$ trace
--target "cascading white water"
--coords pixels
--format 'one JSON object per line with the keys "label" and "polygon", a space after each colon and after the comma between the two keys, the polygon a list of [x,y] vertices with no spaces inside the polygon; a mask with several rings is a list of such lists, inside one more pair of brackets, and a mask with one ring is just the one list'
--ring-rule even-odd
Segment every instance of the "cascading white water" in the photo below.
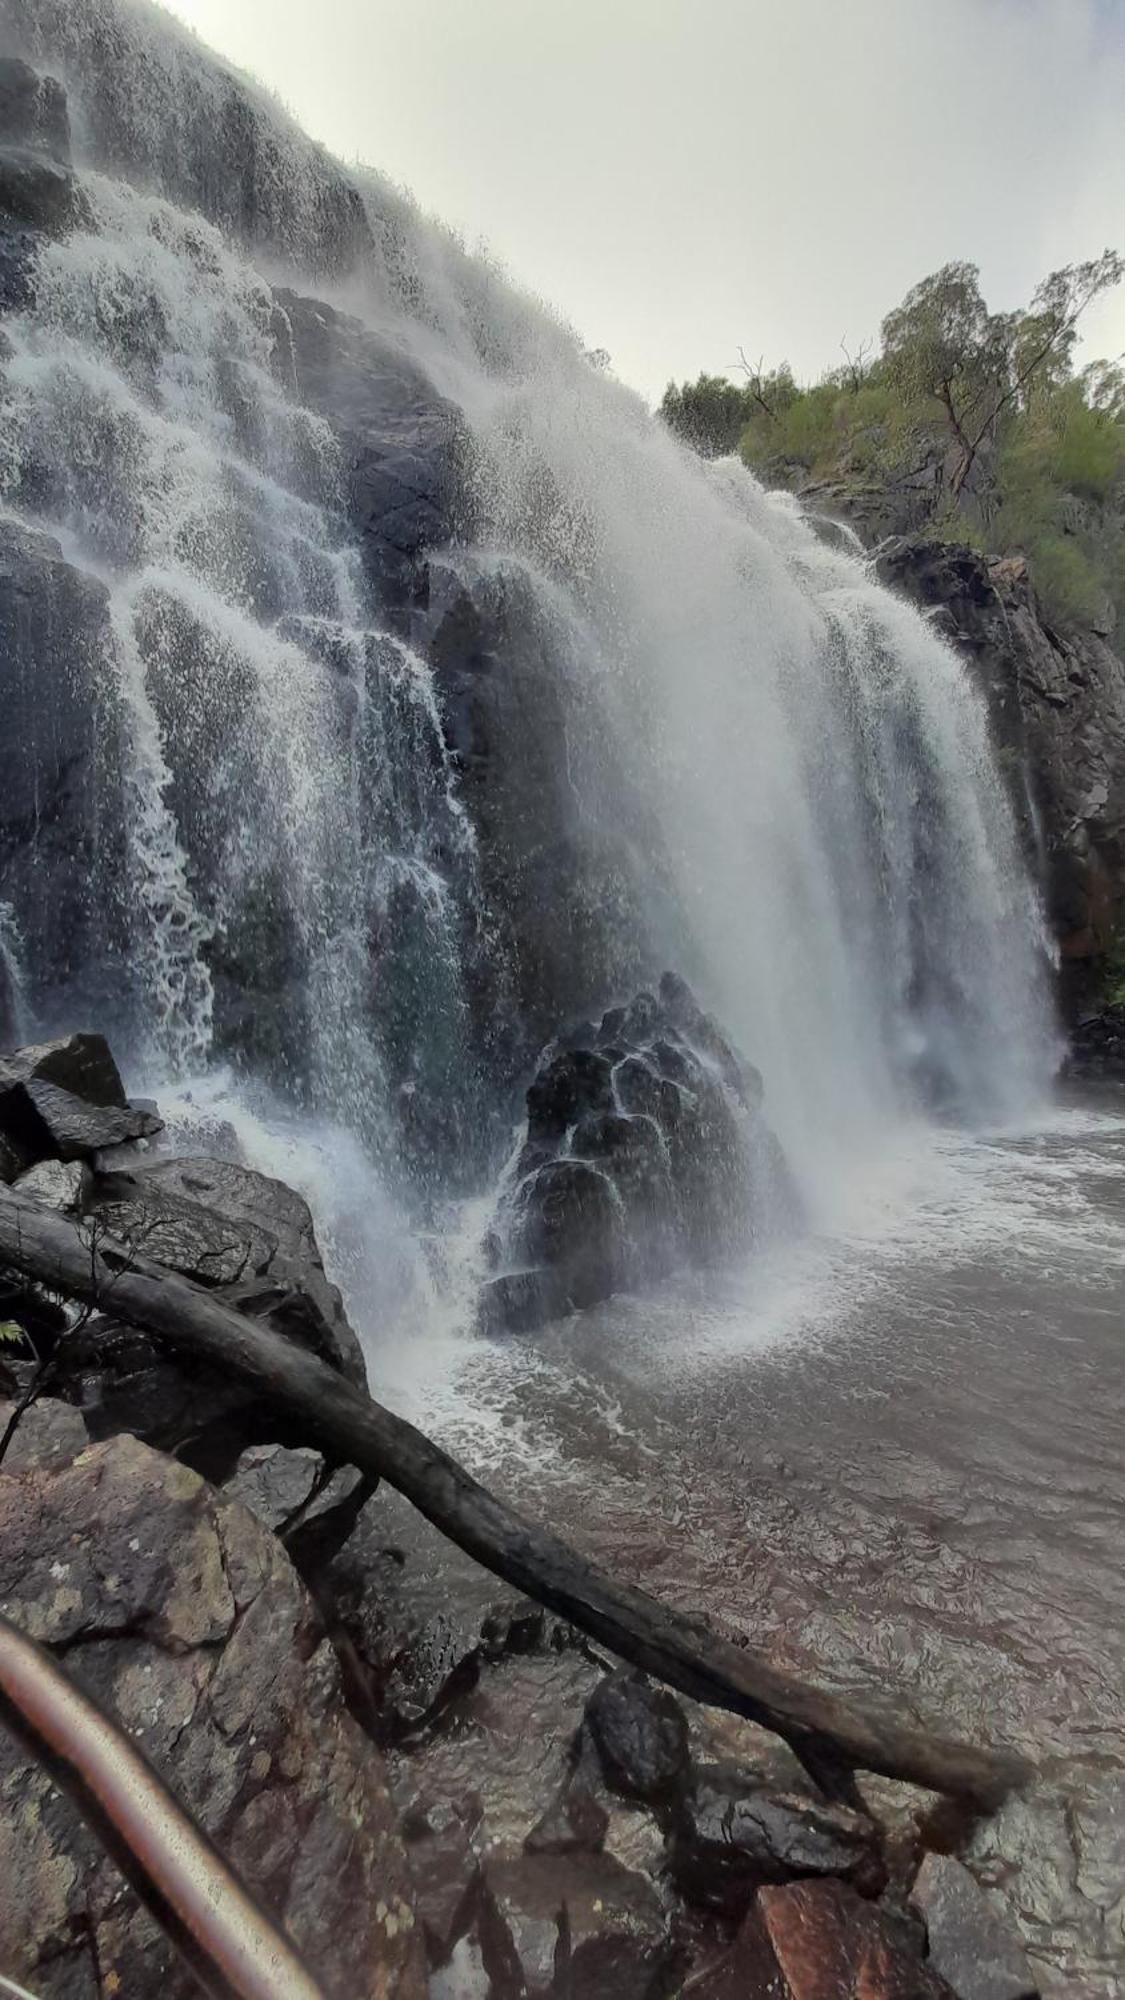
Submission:
{"label": "cascading white water", "polygon": [[285,1056],[311,1096],[380,1145],[389,1086],[369,1022],[369,937],[373,916],[410,885],[447,1011],[458,1006],[448,887],[434,863],[437,850],[471,861],[472,835],[453,791],[428,667],[400,639],[374,622],[359,555],[340,514],[338,449],[327,425],[290,398],[276,374],[274,298],[260,276],[228,252],[214,228],[162,201],[90,172],[82,181],[85,224],[39,255],[33,308],[10,319],[0,451],[8,494],[27,517],[64,535],[69,556],[108,585],[114,674],[125,722],[134,945],[148,1066],[175,1077],[206,1065],[214,1050],[213,982],[208,955],[216,945],[275,959],[271,971],[299,988],[302,1022]]}
{"label": "cascading white water", "polygon": [[[988,742],[984,705],[961,664],[919,616],[879,587],[859,557],[824,545],[793,502],[767,494],[736,464],[704,465],[676,443],[627,391],[590,365],[570,332],[370,174],[344,174],[264,99],[153,10],[124,0],[6,0],[13,43],[66,76],[79,151],[106,169],[81,173],[85,220],[40,255],[33,305],[10,321],[0,459],[9,506],[67,537],[67,552],[109,584],[119,690],[128,716],[134,928],[148,1011],[166,1067],[183,1072],[211,1055],[217,983],[253,959],[283,1018],[235,1046],[299,1076],[304,1099],[386,1146],[385,1101],[418,1061],[403,1039],[431,1034],[447,1079],[466,1066],[457,897],[474,868],[474,834],[459,798],[429,664],[381,621],[344,508],[338,446],[286,379],[273,277],[315,288],[394,342],[464,416],[476,553],[446,557],[455,571],[513,565],[566,675],[571,716],[558,749],[577,808],[645,903],[647,960],[681,966],[765,1075],[772,1121],[814,1198],[893,1120],[927,1097],[984,1120],[1015,1112],[1043,1087],[1052,1063],[1045,934]],[[375,1033],[368,1004],[377,913],[410,903],[409,972]]]}

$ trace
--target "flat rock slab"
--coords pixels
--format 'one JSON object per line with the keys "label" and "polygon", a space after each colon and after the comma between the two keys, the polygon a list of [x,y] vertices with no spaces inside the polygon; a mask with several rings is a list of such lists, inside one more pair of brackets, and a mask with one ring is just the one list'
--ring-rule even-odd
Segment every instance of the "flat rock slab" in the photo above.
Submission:
{"label": "flat rock slab", "polygon": [[910,1902],[925,1922],[930,1965],[946,1980],[960,2000],[1033,2000],[1039,1990],[1019,1934],[996,1911],[969,1870],[953,1856],[934,1853],[925,1856],[911,1892]]}
{"label": "flat rock slab", "polygon": [[[424,2000],[423,1949],[381,1758],[346,1710],[334,1657],[311,1602],[278,1541],[242,1507],[225,1501],[188,1468],[122,1436],[67,1459],[0,1467],[0,1609],[22,1629],[64,1657],[67,1672],[131,1733],[189,1810],[296,1939],[332,2000]],[[5,1736],[0,1744],[0,1964],[46,2000],[114,1992],[195,2000],[198,1988],[78,1816],[41,1769]]]}

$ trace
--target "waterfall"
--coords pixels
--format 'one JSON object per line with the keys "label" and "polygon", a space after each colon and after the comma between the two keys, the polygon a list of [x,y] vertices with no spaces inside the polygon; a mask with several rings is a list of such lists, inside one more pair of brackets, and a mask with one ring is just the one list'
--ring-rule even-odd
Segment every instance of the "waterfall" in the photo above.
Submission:
{"label": "waterfall", "polygon": [[[858,552],[825,544],[792,500],[767,494],[739,464],[699,462],[585,354],[570,330],[370,172],[341,169],[263,94],[138,0],[0,0],[6,45],[61,77],[69,96],[78,199],[71,227],[37,245],[28,296],[9,314],[0,362],[0,497],[8,517],[50,534],[107,596],[104,657],[120,719],[126,853],[103,896],[140,1042],[170,1077],[226,1059],[356,1133],[387,1171],[469,1186],[496,1167],[530,1055],[567,1013],[596,1007],[667,964],[684,972],[765,1076],[770,1114],[800,1181],[814,1198],[893,1120],[922,1106],[982,1120],[1016,1115],[1046,1084],[1053,1058],[1046,932],[990,746],[984,702],[961,663],[919,615],[878,586]],[[381,464],[399,484],[378,552],[352,438],[370,431],[364,381],[394,387]],[[429,538],[394,525],[413,510],[443,511],[401,466],[419,431],[445,438],[457,496]],[[26,937],[25,973],[33,999],[37,938]]]}

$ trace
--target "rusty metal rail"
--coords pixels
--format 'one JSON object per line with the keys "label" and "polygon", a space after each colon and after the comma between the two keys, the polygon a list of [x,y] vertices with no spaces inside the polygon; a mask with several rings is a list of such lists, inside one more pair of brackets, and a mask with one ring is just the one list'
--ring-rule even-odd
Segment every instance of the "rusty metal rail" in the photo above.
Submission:
{"label": "rusty metal rail", "polygon": [[224,2000],[325,2000],[290,1940],[261,1909],[207,1835],[192,1820],[142,1753],[61,1670],[51,1656],[0,1614],[0,1718],[73,1801],[136,1892],[194,1972],[204,1991]]}

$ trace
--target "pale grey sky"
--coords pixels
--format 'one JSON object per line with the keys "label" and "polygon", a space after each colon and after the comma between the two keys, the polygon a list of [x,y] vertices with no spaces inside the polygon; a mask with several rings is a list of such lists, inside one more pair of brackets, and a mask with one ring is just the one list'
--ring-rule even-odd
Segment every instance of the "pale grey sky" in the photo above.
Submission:
{"label": "pale grey sky", "polygon": [[[276,90],[308,130],[345,158],[361,158],[411,189],[424,206],[495,252],[517,280],[561,308],[589,344],[608,348],[616,373],[655,399],[668,378],[729,370],[740,345],[809,377],[838,361],[841,335],[855,347],[916,279],[954,257],[979,262],[990,305],[1018,305],[1049,268],[1125,244],[1125,0],[172,0],[172,8],[210,43]],[[1125,291],[1091,317],[1087,354],[1125,349]]]}

